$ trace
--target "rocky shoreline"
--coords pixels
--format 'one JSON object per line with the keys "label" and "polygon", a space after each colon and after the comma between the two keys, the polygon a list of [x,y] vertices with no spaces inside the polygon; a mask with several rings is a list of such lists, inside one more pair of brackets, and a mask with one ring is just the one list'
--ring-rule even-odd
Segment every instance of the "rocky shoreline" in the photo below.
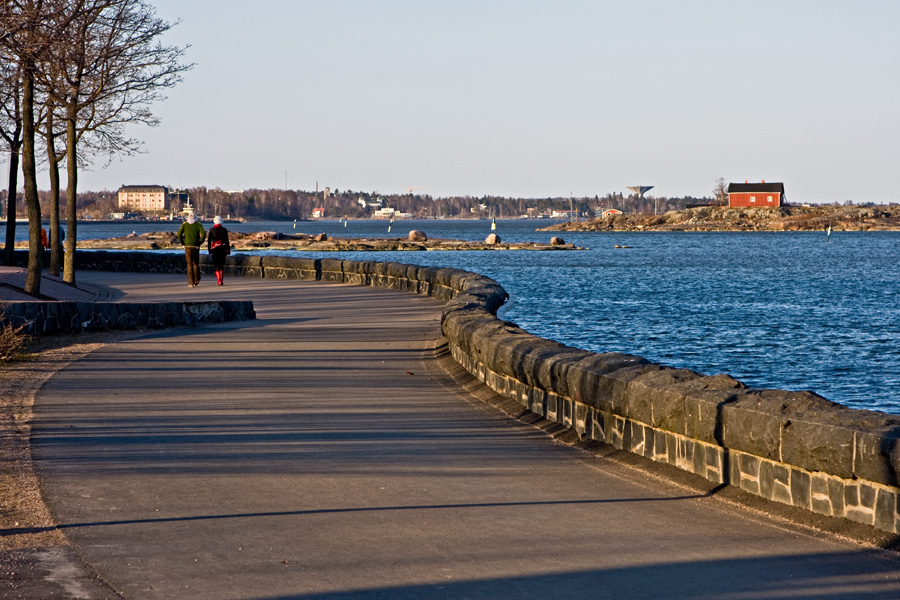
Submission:
{"label": "rocky shoreline", "polygon": [[[504,243],[497,234],[491,234],[483,242],[445,239],[429,239],[425,233],[420,231],[411,231],[406,238],[366,238],[330,237],[325,234],[312,235],[304,234],[287,234],[276,232],[264,232],[244,233],[229,231],[229,236],[233,251],[280,250],[296,250],[329,252],[348,251],[453,251],[494,250],[530,250],[534,251],[581,250],[585,249],[566,242],[556,236],[546,243],[532,242]],[[129,250],[147,250],[178,249],[182,247],[176,238],[175,232],[152,232],[143,234],[134,234],[119,238],[79,240],[78,245],[79,249]]]}
{"label": "rocky shoreline", "polygon": [[786,206],[774,209],[764,208],[732,208],[725,206],[706,206],[668,212],[662,215],[622,214],[580,222],[566,222],[542,229],[538,231],[825,231],[829,226],[835,231],[900,231],[900,205],[881,206],[822,206],[806,207]]}

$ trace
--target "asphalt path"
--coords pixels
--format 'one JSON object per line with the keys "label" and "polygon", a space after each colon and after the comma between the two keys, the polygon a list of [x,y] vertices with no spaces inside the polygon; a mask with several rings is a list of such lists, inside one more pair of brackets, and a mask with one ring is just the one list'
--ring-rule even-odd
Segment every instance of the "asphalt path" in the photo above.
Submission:
{"label": "asphalt path", "polygon": [[509,418],[457,385],[440,360],[440,302],[394,291],[338,284],[229,278],[221,288],[210,277],[189,290],[184,276],[79,272],[82,284],[116,287],[122,301],[225,298],[253,300],[257,321],[162,331],[104,347],[54,375],[37,396],[33,428],[33,457],[49,508],[83,560],[115,591],[129,599],[183,599],[562,598],[900,598],[900,562],[893,553],[864,547],[760,515],[650,476],[644,471],[558,443],[542,431]]}

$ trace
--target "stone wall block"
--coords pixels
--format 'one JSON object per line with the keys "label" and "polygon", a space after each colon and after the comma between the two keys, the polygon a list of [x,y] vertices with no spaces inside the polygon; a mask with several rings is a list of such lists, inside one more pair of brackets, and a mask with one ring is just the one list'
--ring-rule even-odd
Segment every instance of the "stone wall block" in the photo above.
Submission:
{"label": "stone wall block", "polygon": [[640,424],[630,420],[625,420],[623,430],[622,449],[643,456],[644,454],[645,441],[643,428]]}
{"label": "stone wall block", "polygon": [[725,483],[725,477],[724,466],[726,462],[725,448],[707,445],[704,452],[706,462],[705,473],[705,477],[709,480],[715,483]]}
{"label": "stone wall block", "polygon": [[343,282],[343,259],[327,258],[323,258],[321,261],[321,273],[320,280],[328,282]]}
{"label": "stone wall block", "polygon": [[526,353],[530,342],[534,337],[504,323],[494,320],[498,324],[487,341],[488,346],[486,354],[498,372],[502,373],[520,381],[527,382],[528,378],[524,369],[524,362],[521,354],[524,349]]}
{"label": "stone wall block", "polygon": [[453,274],[458,272],[459,270],[445,267],[443,268],[435,268],[433,274],[433,283],[440,287],[449,288],[451,287],[451,278]]}
{"label": "stone wall block", "polygon": [[898,529],[898,514],[897,510],[898,496],[896,492],[881,488],[877,490],[877,495],[875,505],[874,523],[875,527],[881,530],[896,533]]}
{"label": "stone wall block", "polygon": [[647,403],[643,402],[633,403],[627,392],[630,383],[648,373],[660,370],[664,367],[650,363],[624,367],[610,373],[604,374],[598,381],[598,394],[606,400],[603,406],[615,413],[647,423],[651,420],[651,412]]}
{"label": "stone wall block", "polygon": [[686,369],[677,369],[663,367],[658,370],[649,370],[636,377],[625,388],[625,400],[629,408],[630,416],[657,427],[681,434],[685,433],[684,396],[677,391],[678,384],[702,377],[700,374]]}
{"label": "stone wall block", "polygon": [[[226,275],[231,276],[253,277],[264,278],[264,270],[262,266],[262,257],[243,254],[233,254],[226,258],[225,271]],[[181,260],[185,260],[182,255]]]}
{"label": "stone wall block", "polygon": [[780,460],[780,448],[781,432],[788,419],[782,415],[783,403],[781,396],[769,397],[768,390],[737,391],[735,399],[720,405],[721,425],[721,437],[718,441],[725,447],[736,450],[775,460]]}
{"label": "stone wall block", "polygon": [[498,352],[498,345],[502,344],[502,339],[505,332],[501,323],[495,319],[486,316],[480,318],[476,321],[472,321],[468,324],[469,334],[466,344],[471,354],[478,360],[492,367],[496,366],[495,358]]}
{"label": "stone wall block", "polygon": [[[656,433],[658,432],[648,425],[640,424],[643,431],[644,443],[644,447],[643,456],[652,459],[657,455],[657,448],[656,444],[657,438]],[[668,462],[665,453],[660,455],[662,462]],[[665,443],[665,437],[662,438],[664,445]],[[665,444],[662,449],[666,448]]]}
{"label": "stone wall block", "polygon": [[[669,462],[667,440],[667,434],[659,429],[649,429],[650,436],[648,436],[648,446],[653,446],[649,449],[651,452],[648,456],[659,462]],[[652,442],[649,441],[652,437]]]}
{"label": "stone wall block", "polygon": [[527,335],[516,335],[515,340],[511,339],[507,348],[509,352],[508,358],[511,374],[530,386],[554,392],[559,394],[559,386],[547,386],[543,384],[549,376],[547,361],[549,357],[554,357],[562,346],[556,342]]}
{"label": "stone wall block", "polygon": [[294,280],[307,280],[316,279],[316,271],[315,262],[311,259],[304,259],[271,255],[260,257],[260,265],[263,270],[263,278]]}
{"label": "stone wall block", "polygon": [[811,508],[811,477],[809,473],[804,470],[792,467],[790,470],[790,485],[792,505],[807,509]]}
{"label": "stone wall block", "polygon": [[785,419],[782,435],[780,459],[784,462],[811,471],[822,471],[844,478],[853,477],[854,428],[846,426],[851,422],[847,418],[854,411],[827,400],[811,392],[789,392],[777,390],[771,390],[767,392],[771,398],[780,398],[781,404],[780,413]]}
{"label": "stone wall block", "polygon": [[562,415],[561,424],[568,428],[572,428],[574,425],[574,401],[566,396],[560,396],[560,399],[562,411],[561,410]]}
{"label": "stone wall block", "polygon": [[610,420],[604,412],[590,406],[589,408],[593,414],[592,423],[592,427],[589,436],[591,440],[597,441],[603,443],[607,443],[610,437],[608,433]]}
{"label": "stone wall block", "polygon": [[785,504],[791,504],[792,498],[790,484],[790,472],[787,466],[777,463],[773,463],[772,474],[772,494],[771,499]]}
{"label": "stone wall block", "polygon": [[614,447],[618,449],[624,449],[625,428],[627,421],[626,419],[611,412],[611,419],[609,433],[609,443]]}
{"label": "stone wall block", "polygon": [[530,411],[538,415],[547,418],[548,402],[548,396],[546,392],[537,388],[529,387],[529,394],[528,407]]}
{"label": "stone wall block", "polygon": [[834,515],[839,517],[844,515],[845,508],[844,505],[844,482],[836,478],[826,476],[826,479],[828,487],[828,493]]}
{"label": "stone wall block", "polygon": [[855,461],[853,467],[853,475],[858,478],[896,487],[900,486],[900,417],[868,411],[853,411],[857,414],[852,417],[851,425],[855,430]]}
{"label": "stone wall block", "polygon": [[[704,376],[689,370],[663,370],[657,375],[648,377],[659,377],[652,395],[653,408],[652,425],[683,435],[693,437],[692,433],[705,429],[701,426],[702,412],[698,414],[698,395],[724,391],[728,392],[744,388],[742,383],[727,375]],[[714,440],[716,416],[717,410],[709,414],[714,418],[708,430],[711,437],[706,441]],[[674,381],[665,381],[671,377]],[[642,377],[641,382],[645,381],[646,377]]]}
{"label": "stone wall block", "polygon": [[137,315],[133,312],[129,311],[127,312],[120,312],[115,323],[115,327],[126,329],[133,329],[139,326]]}
{"label": "stone wall block", "polygon": [[560,397],[556,394],[548,391],[546,394],[544,417],[552,422],[560,422],[560,408],[559,403]]}
{"label": "stone wall block", "polygon": [[826,474],[820,473],[811,473],[810,492],[810,509],[816,513],[828,516],[836,516],[835,510],[829,490],[829,478]]}
{"label": "stone wall block", "polygon": [[703,443],[692,440],[693,446],[693,450],[692,461],[690,467],[690,472],[706,477],[707,475],[707,460],[706,458],[707,446]]}
{"label": "stone wall block", "polygon": [[713,390],[697,391],[686,393],[684,401],[686,436],[708,443],[721,445],[721,424],[720,420],[722,408],[736,399],[735,391],[724,389],[722,390]]}
{"label": "stone wall block", "polygon": [[513,379],[514,391],[517,402],[527,410],[530,406],[531,390],[521,381]]}
{"label": "stone wall block", "polygon": [[573,427],[579,437],[584,438],[587,432],[590,431],[589,424],[589,413],[588,406],[582,403],[573,403],[574,410]]}
{"label": "stone wall block", "polygon": [[618,353],[592,354],[583,357],[568,367],[566,374],[568,391],[576,400],[604,410],[611,410],[615,404],[609,395],[610,387],[603,377],[620,369],[649,364],[644,358]]}
{"label": "stone wall block", "polygon": [[774,462],[767,460],[760,460],[759,471],[759,480],[760,496],[769,500],[772,500],[774,496]]}

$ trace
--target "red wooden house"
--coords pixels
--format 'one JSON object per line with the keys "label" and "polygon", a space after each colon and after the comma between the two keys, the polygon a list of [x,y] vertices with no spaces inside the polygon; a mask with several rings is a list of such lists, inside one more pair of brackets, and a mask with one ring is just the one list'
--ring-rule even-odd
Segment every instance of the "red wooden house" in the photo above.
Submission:
{"label": "red wooden house", "polygon": [[775,208],[785,205],[784,188],[783,183],[767,183],[763,181],[759,183],[730,183],[727,189],[730,207],[764,207]]}

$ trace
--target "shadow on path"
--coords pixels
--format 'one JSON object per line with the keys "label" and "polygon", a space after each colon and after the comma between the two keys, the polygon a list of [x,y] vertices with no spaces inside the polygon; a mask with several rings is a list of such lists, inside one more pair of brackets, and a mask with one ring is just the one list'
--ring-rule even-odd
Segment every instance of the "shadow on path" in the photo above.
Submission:
{"label": "shadow on path", "polygon": [[[457,581],[324,593],[262,597],[252,600],[410,600],[423,598],[445,600],[466,599],[470,600],[512,598],[519,600],[583,597],[638,600],[662,598],[672,600],[774,600],[782,599],[831,600],[850,598],[861,600],[894,599],[900,597],[900,585],[893,573],[865,560],[867,554],[863,553],[831,553],[811,555],[794,555],[766,558],[703,561],[691,562],[683,561],[661,564],[601,569],[471,581]],[[816,576],[795,576],[795,572],[816,572]]]}

